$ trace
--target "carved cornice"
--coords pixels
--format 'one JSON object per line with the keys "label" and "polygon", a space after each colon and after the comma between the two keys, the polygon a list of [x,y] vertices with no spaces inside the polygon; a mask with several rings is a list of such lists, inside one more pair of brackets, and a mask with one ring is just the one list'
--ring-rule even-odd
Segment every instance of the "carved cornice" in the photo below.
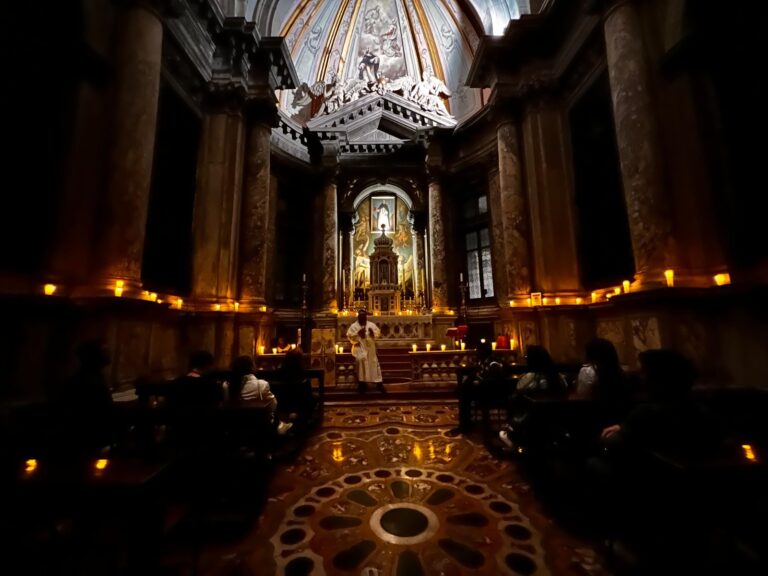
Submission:
{"label": "carved cornice", "polygon": [[419,106],[395,94],[389,93],[379,94],[373,93],[345,105],[335,112],[314,118],[307,123],[306,132],[309,137],[308,144],[315,142],[322,147],[323,157],[334,156],[343,156],[347,157],[389,155],[411,147],[424,147],[429,140],[441,131],[452,131],[454,125],[452,121],[439,115],[421,110]]}

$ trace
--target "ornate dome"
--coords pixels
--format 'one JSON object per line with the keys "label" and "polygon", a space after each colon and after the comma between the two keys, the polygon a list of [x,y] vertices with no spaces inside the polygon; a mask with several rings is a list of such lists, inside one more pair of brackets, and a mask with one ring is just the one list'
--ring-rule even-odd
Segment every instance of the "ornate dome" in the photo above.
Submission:
{"label": "ornate dome", "polygon": [[[423,109],[461,121],[480,109],[485,103],[484,91],[464,85],[482,34],[502,34],[509,21],[529,11],[529,2],[516,0],[261,0],[250,0],[247,8],[263,35],[285,37],[300,80],[305,88],[279,94],[280,108],[290,117],[303,123],[322,112],[315,103],[311,104],[307,95],[333,94],[340,103],[372,90],[393,90],[420,100]],[[421,80],[423,93],[431,92],[430,98],[419,95],[417,85]],[[427,90],[425,79],[429,80],[432,90]]]}

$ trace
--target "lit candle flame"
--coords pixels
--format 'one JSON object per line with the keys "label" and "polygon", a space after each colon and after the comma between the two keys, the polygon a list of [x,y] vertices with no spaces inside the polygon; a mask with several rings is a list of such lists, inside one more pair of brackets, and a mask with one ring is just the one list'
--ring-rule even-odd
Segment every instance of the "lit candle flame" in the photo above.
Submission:
{"label": "lit candle flame", "polygon": [[57,288],[57,286],[53,284],[45,284],[44,287],[44,293],[49,296],[54,294]]}
{"label": "lit candle flame", "polygon": [[756,463],[757,459],[752,446],[748,444],[741,445],[744,455],[745,459]]}
{"label": "lit candle flame", "polygon": [[124,281],[122,280],[116,280],[115,285],[114,291],[114,295],[117,297],[121,297],[123,293],[124,287]]}
{"label": "lit candle flame", "polygon": [[27,459],[25,463],[25,473],[30,474],[34,473],[37,469],[38,467],[38,463],[36,459]]}
{"label": "lit candle flame", "polygon": [[94,465],[95,470],[100,471],[102,471],[106,469],[109,463],[109,459],[97,459]]}
{"label": "lit candle flame", "polygon": [[674,270],[670,269],[668,269],[664,271],[665,280],[668,287],[673,287],[674,285]]}
{"label": "lit candle flame", "polygon": [[628,280],[624,280],[622,284],[624,293],[628,293],[630,290],[630,281]]}

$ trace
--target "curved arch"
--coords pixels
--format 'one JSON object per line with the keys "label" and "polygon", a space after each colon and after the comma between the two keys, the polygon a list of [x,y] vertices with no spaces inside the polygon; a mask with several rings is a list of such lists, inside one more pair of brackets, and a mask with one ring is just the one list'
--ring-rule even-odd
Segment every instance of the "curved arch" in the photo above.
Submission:
{"label": "curved arch", "polygon": [[409,195],[404,190],[397,186],[390,184],[374,184],[367,187],[357,194],[353,202],[353,210],[356,211],[361,203],[369,196],[374,193],[381,192],[391,193],[398,197],[405,203],[409,210],[413,210],[413,202]]}

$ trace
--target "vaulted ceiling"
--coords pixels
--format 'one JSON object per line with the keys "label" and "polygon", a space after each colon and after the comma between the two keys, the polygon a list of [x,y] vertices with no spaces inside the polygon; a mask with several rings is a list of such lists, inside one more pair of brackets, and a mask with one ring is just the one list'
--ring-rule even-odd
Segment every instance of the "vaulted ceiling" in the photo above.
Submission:
{"label": "vaulted ceiling", "polygon": [[[310,85],[320,82],[330,84],[334,74],[344,81],[360,78],[360,65],[375,59],[375,67],[383,82],[394,82],[405,75],[419,80],[426,69],[446,85],[451,94],[445,103],[451,115],[459,121],[470,116],[484,105],[484,96],[481,90],[467,87],[465,82],[481,37],[486,34],[501,34],[511,20],[531,10],[529,1],[512,0],[250,0],[247,9],[263,35],[285,37],[300,80]],[[309,119],[299,107],[292,91],[280,94],[280,108],[289,116],[302,123]]]}

